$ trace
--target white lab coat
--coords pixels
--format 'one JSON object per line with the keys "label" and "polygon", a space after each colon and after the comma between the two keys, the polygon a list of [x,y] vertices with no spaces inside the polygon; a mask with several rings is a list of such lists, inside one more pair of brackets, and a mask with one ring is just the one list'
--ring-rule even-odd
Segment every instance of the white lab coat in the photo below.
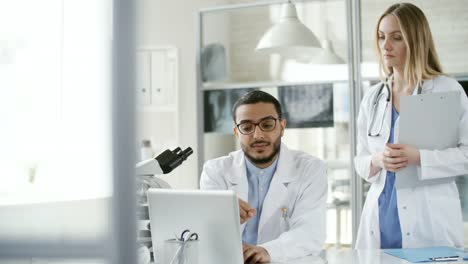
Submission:
{"label": "white lab coat", "polygon": [[[397,189],[397,203],[402,234],[402,248],[408,248],[434,246],[446,246],[463,247],[463,224],[458,190],[453,179],[449,183],[411,188]],[[386,178],[386,170],[382,170],[375,176],[369,178],[371,159],[371,155],[384,149],[385,144],[388,140],[391,126],[391,102],[385,114],[385,119],[380,137],[371,137],[367,136],[370,123],[370,116],[372,104],[381,83],[371,87],[362,100],[358,121],[358,140],[357,155],[354,160],[357,173],[365,180],[372,183],[365,202],[361,218],[356,244],[356,249],[380,248],[380,231],[379,222],[378,199],[384,187]],[[420,156],[421,164],[420,168],[422,180],[457,176],[468,174],[468,99],[460,84],[455,80],[445,76],[441,76],[423,82],[422,93],[459,91],[462,109],[460,118],[458,147],[435,151],[420,149]],[[376,120],[380,120],[387,96],[381,96]],[[399,119],[396,120],[394,132],[394,142],[398,143]],[[416,88],[413,94],[417,94]],[[387,94],[386,89],[382,91]]]}
{"label": "white lab coat", "polygon": [[[272,262],[283,261],[308,255],[318,255],[321,250],[325,240],[326,203],[327,189],[326,167],[324,162],[305,153],[298,151],[290,150],[282,143],[276,171],[271,181],[269,189],[264,201],[259,223],[258,236],[258,245],[265,248],[269,253]],[[245,155],[241,149],[226,156],[207,161],[204,166],[200,182],[200,188],[207,190],[231,189],[235,191],[242,200],[248,201],[248,182],[246,174]],[[283,218],[281,209],[287,207],[288,223]],[[244,231],[245,223],[241,227],[241,233]]]}

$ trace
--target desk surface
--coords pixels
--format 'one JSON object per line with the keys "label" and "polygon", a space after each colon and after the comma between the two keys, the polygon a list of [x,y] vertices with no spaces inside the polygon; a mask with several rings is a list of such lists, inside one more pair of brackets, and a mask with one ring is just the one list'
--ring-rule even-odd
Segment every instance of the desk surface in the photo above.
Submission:
{"label": "desk surface", "polygon": [[[344,249],[342,250],[330,249],[325,252],[326,261],[319,257],[308,257],[296,260],[286,262],[283,264],[350,264],[406,264],[411,263],[387,254],[379,250],[358,250]],[[449,262],[432,262],[440,264],[442,263],[457,264],[462,263],[467,264],[468,261],[464,261],[456,262],[451,261]],[[432,263],[430,262],[424,262],[427,263]]]}
{"label": "desk surface", "polygon": [[[286,262],[280,264],[408,264],[409,262],[384,253],[379,250],[357,250],[345,249],[341,250],[332,249],[325,251],[326,260],[320,257],[306,257],[304,258]],[[108,262],[101,260],[74,260],[66,259],[68,260],[54,259],[36,259],[31,263],[31,259],[23,260],[10,260],[6,259],[4,260],[0,259],[0,264],[28,264],[32,263],[49,264],[71,264],[69,263],[78,264],[107,264]],[[438,264],[444,263],[451,264],[468,264],[468,261],[452,262],[434,262]],[[429,263],[428,261],[423,264]]]}

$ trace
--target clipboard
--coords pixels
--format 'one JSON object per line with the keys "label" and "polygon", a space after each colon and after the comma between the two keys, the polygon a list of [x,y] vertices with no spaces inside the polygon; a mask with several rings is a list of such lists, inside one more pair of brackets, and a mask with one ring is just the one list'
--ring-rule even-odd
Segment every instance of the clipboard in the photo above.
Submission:
{"label": "clipboard", "polygon": [[463,250],[451,247],[426,247],[424,248],[418,248],[396,249],[384,249],[383,252],[390,255],[406,260],[413,263],[428,262],[448,261],[463,260],[467,260],[467,254]]}
{"label": "clipboard", "polygon": [[[399,135],[398,139],[399,143],[413,146],[419,149],[427,149],[431,150],[444,149],[457,146],[458,140],[458,131],[459,119],[461,112],[460,95],[457,90],[452,92],[444,92],[432,93],[401,97],[400,106]],[[420,166],[410,165],[404,169],[396,173],[396,179],[395,186],[397,189],[404,188],[410,188],[418,186],[447,183],[453,180],[453,178],[448,178],[427,180],[420,180],[421,171]]]}

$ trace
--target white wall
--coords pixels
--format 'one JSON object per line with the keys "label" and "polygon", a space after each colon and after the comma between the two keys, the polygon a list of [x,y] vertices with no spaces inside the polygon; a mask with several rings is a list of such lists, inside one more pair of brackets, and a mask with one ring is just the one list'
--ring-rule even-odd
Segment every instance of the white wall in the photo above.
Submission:
{"label": "white wall", "polygon": [[[197,188],[198,184],[197,145],[197,132],[201,129],[197,127],[196,84],[196,40],[197,36],[196,27],[196,14],[199,9],[219,5],[227,5],[227,0],[172,0],[168,1],[156,0],[140,0],[137,7],[137,34],[137,46],[174,46],[178,49],[179,55],[179,110],[176,118],[179,123],[179,140],[176,144],[184,148],[190,145],[195,153],[175,171],[174,175],[168,175],[164,177],[174,188]],[[170,114],[160,113],[154,114],[138,112],[138,117],[140,121],[139,126],[138,143],[143,138],[150,138],[155,136],[147,133],[158,126],[162,131],[174,116]]]}
{"label": "white wall", "polygon": [[[433,0],[408,0],[405,2],[410,2],[418,6],[425,14],[428,20],[442,67],[448,74],[459,73],[468,73],[468,54],[465,47],[468,40],[468,32],[466,29],[468,25],[468,6],[466,0],[449,0],[445,1]],[[374,41],[372,32],[375,28],[378,17],[391,5],[398,2],[393,0],[363,0],[361,5],[362,9],[361,13],[362,17],[362,27],[363,61],[376,61],[376,53],[374,47]]]}

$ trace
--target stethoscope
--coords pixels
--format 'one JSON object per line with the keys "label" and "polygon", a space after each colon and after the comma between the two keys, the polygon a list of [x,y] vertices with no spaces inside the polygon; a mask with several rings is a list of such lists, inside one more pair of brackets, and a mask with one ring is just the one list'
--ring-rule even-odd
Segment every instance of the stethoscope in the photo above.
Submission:
{"label": "stethoscope", "polygon": [[[389,77],[387,77],[380,87],[374,98],[370,115],[371,120],[368,132],[368,136],[371,137],[379,137],[382,130],[386,112],[391,99],[391,90],[388,84],[389,79],[393,80],[393,76]],[[381,97],[384,96],[383,89],[385,88],[387,92],[386,103],[384,111],[383,111],[381,120],[379,128],[377,132],[373,133],[375,125],[376,119],[377,111]],[[418,85],[417,94],[421,94],[422,89],[421,82],[418,82]]]}

